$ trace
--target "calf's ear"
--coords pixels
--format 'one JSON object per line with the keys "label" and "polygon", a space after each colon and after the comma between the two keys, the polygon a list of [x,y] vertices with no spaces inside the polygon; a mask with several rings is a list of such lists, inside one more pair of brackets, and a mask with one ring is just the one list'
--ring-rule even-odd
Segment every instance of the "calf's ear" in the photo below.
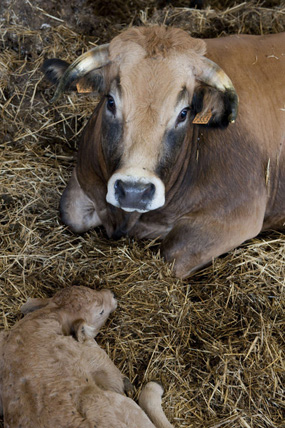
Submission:
{"label": "calf's ear", "polygon": [[84,319],[77,319],[71,324],[69,332],[65,331],[64,330],[64,334],[68,335],[72,335],[79,343],[83,343],[85,340],[92,339],[96,336],[96,329],[91,326],[88,325]]}
{"label": "calf's ear", "polygon": [[35,311],[36,310],[42,308],[46,306],[50,303],[50,299],[46,298],[47,299],[41,298],[28,298],[26,303],[23,304],[21,308],[21,312],[24,314]]}

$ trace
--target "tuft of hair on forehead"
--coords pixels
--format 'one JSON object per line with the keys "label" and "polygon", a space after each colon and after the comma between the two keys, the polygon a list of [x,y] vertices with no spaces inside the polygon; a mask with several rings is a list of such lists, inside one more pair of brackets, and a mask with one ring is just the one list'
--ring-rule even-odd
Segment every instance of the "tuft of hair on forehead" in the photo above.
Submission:
{"label": "tuft of hair on forehead", "polygon": [[101,296],[100,292],[90,289],[86,287],[76,286],[71,287],[67,287],[61,290],[54,295],[51,299],[55,304],[61,308],[67,308],[76,310],[80,311],[83,307],[96,302],[99,306],[103,301],[103,297]]}
{"label": "tuft of hair on forehead", "polygon": [[165,57],[173,52],[182,53],[190,53],[192,52],[199,55],[204,55],[206,52],[206,43],[202,40],[193,38],[185,31],[177,28],[161,26],[154,26],[150,27],[133,27],[125,31],[113,39],[111,46],[113,53],[117,52],[118,56],[122,50],[126,49],[128,44],[137,45],[145,51],[145,57],[153,58],[160,57]]}

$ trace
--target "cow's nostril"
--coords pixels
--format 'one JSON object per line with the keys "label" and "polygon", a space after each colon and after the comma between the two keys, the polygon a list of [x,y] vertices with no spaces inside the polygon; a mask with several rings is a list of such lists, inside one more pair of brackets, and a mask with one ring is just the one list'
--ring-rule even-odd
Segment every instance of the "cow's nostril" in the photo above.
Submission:
{"label": "cow's nostril", "polygon": [[116,197],[117,196],[119,199],[125,197],[124,182],[123,184],[122,180],[117,180],[114,185]]}
{"label": "cow's nostril", "polygon": [[155,187],[153,183],[149,183],[146,187],[145,191],[143,193],[143,198],[145,198],[149,200],[151,200],[153,198],[155,191]]}

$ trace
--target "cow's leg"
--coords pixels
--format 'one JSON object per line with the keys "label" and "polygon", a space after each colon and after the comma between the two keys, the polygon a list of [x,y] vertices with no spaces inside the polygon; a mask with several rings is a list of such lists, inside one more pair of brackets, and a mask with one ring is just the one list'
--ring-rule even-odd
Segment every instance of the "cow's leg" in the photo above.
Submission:
{"label": "cow's leg", "polygon": [[72,231],[79,233],[84,232],[94,227],[101,225],[102,223],[96,211],[94,203],[83,191],[78,181],[76,174],[76,170],[74,169],[70,180],[62,195],[60,202],[60,210],[62,221],[71,228]]}
{"label": "cow's leg", "polygon": [[255,211],[257,216],[235,216],[235,218],[227,219],[211,216],[202,215],[195,217],[189,216],[180,221],[165,238],[162,243],[162,254],[168,262],[174,262],[174,272],[177,277],[184,278],[188,277],[190,274],[212,262],[213,259],[229,251],[243,243],[244,241],[252,238],[260,233],[263,220],[262,209]]}

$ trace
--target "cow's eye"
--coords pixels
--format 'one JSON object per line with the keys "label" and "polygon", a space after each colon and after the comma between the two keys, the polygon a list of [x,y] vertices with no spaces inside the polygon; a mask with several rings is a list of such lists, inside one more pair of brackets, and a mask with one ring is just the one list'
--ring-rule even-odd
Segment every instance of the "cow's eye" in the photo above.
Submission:
{"label": "cow's eye", "polygon": [[116,106],[114,98],[110,95],[108,95],[107,98],[107,107],[110,112],[114,114],[115,114],[116,110]]}
{"label": "cow's eye", "polygon": [[184,122],[186,120],[189,109],[188,107],[183,109],[182,109],[177,118],[177,124]]}
{"label": "cow's eye", "polygon": [[104,313],[104,308],[99,314],[99,315],[103,315]]}

